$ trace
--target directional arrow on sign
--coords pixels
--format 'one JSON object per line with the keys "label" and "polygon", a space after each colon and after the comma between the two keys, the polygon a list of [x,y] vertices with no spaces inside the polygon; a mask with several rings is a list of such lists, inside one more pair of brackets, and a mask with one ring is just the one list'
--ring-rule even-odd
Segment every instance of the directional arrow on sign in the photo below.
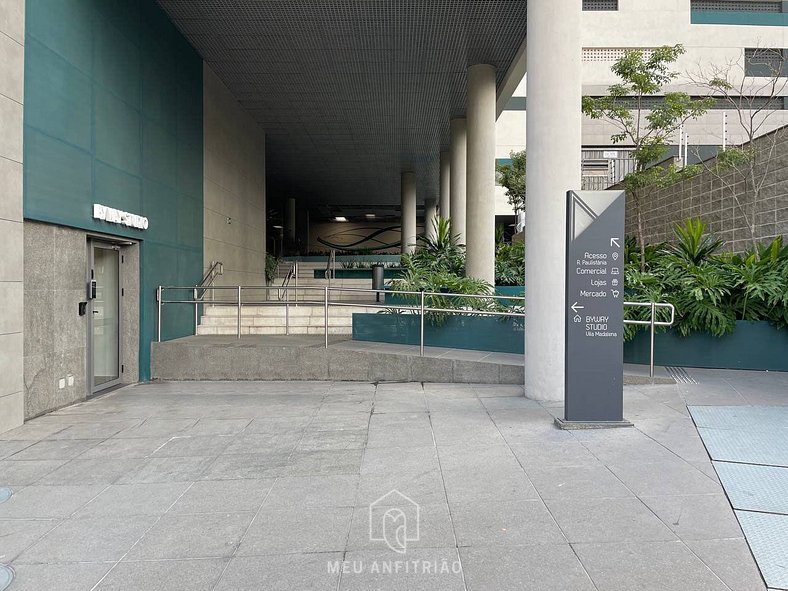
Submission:
{"label": "directional arrow on sign", "polygon": [[571,308],[576,314],[580,309],[584,309],[584,306],[580,306],[576,301],[571,307]]}
{"label": "directional arrow on sign", "polygon": [[620,238],[616,237],[614,237],[610,239],[610,244],[611,248],[613,246],[620,248]]}

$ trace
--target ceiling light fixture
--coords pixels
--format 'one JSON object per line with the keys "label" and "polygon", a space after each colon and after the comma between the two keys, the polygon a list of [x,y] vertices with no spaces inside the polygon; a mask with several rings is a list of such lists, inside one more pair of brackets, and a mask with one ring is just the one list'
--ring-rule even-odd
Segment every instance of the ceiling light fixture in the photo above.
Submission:
{"label": "ceiling light fixture", "polygon": [[346,217],[342,216],[336,216],[334,219],[335,222],[346,222],[348,221]]}
{"label": "ceiling light fixture", "polygon": [[368,219],[373,219],[377,216],[376,215],[372,213],[365,214],[365,216]]}

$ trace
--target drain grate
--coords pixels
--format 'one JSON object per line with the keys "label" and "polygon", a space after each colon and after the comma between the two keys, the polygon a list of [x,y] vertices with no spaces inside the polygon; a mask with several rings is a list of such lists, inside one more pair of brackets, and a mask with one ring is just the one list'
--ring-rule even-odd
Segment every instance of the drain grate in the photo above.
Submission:
{"label": "drain grate", "polygon": [[689,374],[685,368],[681,367],[670,366],[666,366],[666,369],[671,378],[673,378],[677,383],[690,384],[698,384],[698,382]]}
{"label": "drain grate", "polygon": [[4,565],[0,563],[0,591],[3,591],[9,587],[14,578],[14,570],[9,566]]}
{"label": "drain grate", "polygon": [[13,493],[12,489],[5,487],[0,487],[0,503],[3,503],[10,499],[13,495]]}

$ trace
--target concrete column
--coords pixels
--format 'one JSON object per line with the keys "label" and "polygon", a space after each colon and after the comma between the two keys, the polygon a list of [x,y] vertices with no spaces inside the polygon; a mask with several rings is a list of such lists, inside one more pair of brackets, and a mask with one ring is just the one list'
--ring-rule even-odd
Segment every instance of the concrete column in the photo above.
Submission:
{"label": "concrete column", "polygon": [[411,172],[403,172],[401,176],[401,253],[412,253],[415,251],[417,231],[416,218],[416,180],[415,173]]}
{"label": "concrete column", "polygon": [[[4,2],[0,12],[0,73],[0,182],[0,251],[3,261],[0,265],[0,372],[0,433],[22,425],[25,409],[24,388],[23,334],[24,330],[23,251],[24,245],[22,208],[23,145],[24,18],[24,1]],[[50,333],[47,338],[55,338]]]}
{"label": "concrete column", "polygon": [[451,181],[450,176],[450,152],[443,150],[440,154],[440,190],[439,213],[441,218],[451,218],[450,201],[450,186]]}
{"label": "concrete column", "polygon": [[581,60],[580,31],[581,3],[577,0],[528,1],[527,93],[528,97],[526,140],[528,154],[525,240],[526,262],[526,318],[525,391],[528,398],[559,401],[564,399],[565,265],[566,213],[566,191],[580,188],[581,172]]}
{"label": "concrete column", "polygon": [[289,198],[287,205],[287,213],[286,224],[288,236],[292,244],[295,244],[296,234],[296,198]]}
{"label": "concrete column", "polygon": [[437,215],[437,203],[435,199],[425,200],[425,228],[424,232],[426,237],[434,240],[436,237],[436,222],[435,222]]}
{"label": "concrete column", "polygon": [[468,71],[467,114],[467,191],[466,214],[466,275],[495,284],[495,146],[496,108],[496,72],[494,66],[480,64],[471,66]]}
{"label": "concrete column", "polygon": [[464,118],[450,120],[450,140],[451,144],[450,167],[450,206],[452,233],[458,236],[459,244],[465,244],[466,236],[466,181],[467,145],[466,122]]}

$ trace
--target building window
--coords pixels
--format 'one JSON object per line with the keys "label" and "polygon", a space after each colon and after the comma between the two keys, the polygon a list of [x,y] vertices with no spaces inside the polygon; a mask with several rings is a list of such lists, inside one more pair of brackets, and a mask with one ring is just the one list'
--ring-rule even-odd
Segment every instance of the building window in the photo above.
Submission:
{"label": "building window", "polygon": [[765,48],[747,48],[745,51],[745,76],[762,77],[788,76],[788,50],[783,49]]}
{"label": "building window", "polygon": [[754,0],[750,1],[744,0],[691,0],[691,9],[705,11],[724,11],[747,12],[782,12],[782,4],[781,0]]}
{"label": "building window", "polygon": [[619,7],[618,4],[618,0],[583,0],[582,5],[582,10],[587,11],[618,11]]}

